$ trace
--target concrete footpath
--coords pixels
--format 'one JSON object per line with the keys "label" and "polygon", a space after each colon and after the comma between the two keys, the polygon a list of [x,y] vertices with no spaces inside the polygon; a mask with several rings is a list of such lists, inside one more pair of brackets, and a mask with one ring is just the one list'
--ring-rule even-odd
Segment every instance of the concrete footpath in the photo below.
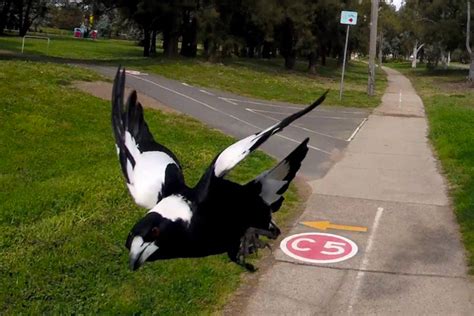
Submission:
{"label": "concrete footpath", "polygon": [[[250,290],[241,291],[225,313],[243,315],[381,314],[426,315],[474,315],[474,281],[467,274],[464,250],[460,241],[460,236],[447,193],[447,188],[427,139],[427,123],[422,102],[407,78],[394,70],[386,69],[389,85],[379,106],[344,152],[344,156],[323,178],[310,182],[313,192],[307,203],[306,210],[298,221],[328,221],[339,224],[367,227],[368,232],[357,232],[334,230],[326,232],[349,238],[358,245],[358,252],[354,257],[337,263],[323,264],[306,263],[288,256],[275,245],[273,265],[261,273],[257,284]],[[288,235],[306,232],[316,232],[318,230],[295,223]]]}

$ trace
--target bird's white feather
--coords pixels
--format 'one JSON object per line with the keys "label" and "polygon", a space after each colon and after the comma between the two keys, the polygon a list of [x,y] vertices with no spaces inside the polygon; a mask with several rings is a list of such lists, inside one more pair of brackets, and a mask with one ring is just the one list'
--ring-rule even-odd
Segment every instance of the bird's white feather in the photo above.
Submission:
{"label": "bird's white feather", "polygon": [[248,155],[250,149],[255,143],[258,139],[258,135],[251,135],[233,144],[225,149],[218,157],[215,163],[214,171],[216,177],[220,177],[224,175],[228,171],[231,169],[243,159]]}
{"label": "bird's white feather", "polygon": [[228,147],[220,154],[216,160],[214,167],[214,172],[216,177],[220,177],[224,176],[227,172],[233,168],[249,154],[251,149],[262,136],[270,130],[274,128],[278,124],[275,124],[264,130],[256,134],[247,137],[233,144]]}
{"label": "bird's white feather", "polygon": [[180,219],[184,221],[189,223],[192,216],[192,212],[189,203],[183,196],[179,195],[172,195],[162,199],[156,206],[152,208],[149,212],[155,212],[159,214],[163,217],[173,221]]}
{"label": "bird's white feather", "polygon": [[169,164],[176,164],[176,162],[166,153],[159,151],[148,151],[141,153],[134,139],[129,132],[126,132],[125,145],[135,160],[135,164],[134,168],[128,160],[127,163],[127,172],[130,183],[128,185],[129,190],[137,204],[143,207],[150,209],[156,205],[158,200],[158,195],[162,188],[165,178],[166,167],[167,168]]}

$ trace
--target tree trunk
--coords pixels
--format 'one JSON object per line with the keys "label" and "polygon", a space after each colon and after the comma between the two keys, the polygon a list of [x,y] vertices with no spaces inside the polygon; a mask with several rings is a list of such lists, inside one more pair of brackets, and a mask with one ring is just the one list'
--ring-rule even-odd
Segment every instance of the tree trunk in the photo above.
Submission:
{"label": "tree trunk", "polygon": [[419,42],[415,42],[414,48],[413,46],[412,63],[411,68],[416,68],[417,64],[417,43]]}
{"label": "tree trunk", "polygon": [[379,67],[381,70],[383,59],[383,31],[380,31],[379,44],[379,50],[378,54],[379,60]]}
{"label": "tree trunk", "polygon": [[292,54],[286,55],[285,60],[285,68],[289,70],[293,69],[295,65],[296,61],[296,54],[294,53],[290,53]]}
{"label": "tree trunk", "polygon": [[472,53],[471,56],[471,60],[469,72],[468,79],[469,80],[474,83],[474,53]]}
{"label": "tree trunk", "polygon": [[143,43],[144,47],[143,54],[144,57],[149,57],[150,55],[150,31],[148,28],[144,28],[144,36]]}
{"label": "tree trunk", "polygon": [[309,61],[308,68],[309,73],[314,74],[316,74],[316,65],[318,57],[316,53],[315,52],[311,52],[308,57],[308,63]]}
{"label": "tree trunk", "polygon": [[[417,65],[418,53],[420,50],[424,45],[425,44],[420,44],[422,45],[418,46],[418,41],[415,41],[415,44],[413,50],[413,55],[412,66],[410,67],[415,68],[416,68]],[[420,60],[421,62],[421,57]]]}
{"label": "tree trunk", "polygon": [[443,50],[441,50],[441,64],[443,69],[447,69],[448,68],[447,65],[447,59],[445,53],[445,51]]}
{"label": "tree trunk", "polygon": [[184,14],[183,20],[182,43],[180,54],[187,57],[196,57],[197,51],[197,20],[190,11],[186,11]]}
{"label": "tree trunk", "polygon": [[280,49],[281,53],[285,60],[285,67],[288,69],[293,69],[296,61],[296,51],[294,46],[295,42],[295,36],[294,23],[290,18],[286,18],[283,24],[282,29],[281,36],[282,36],[280,45],[281,45]]}
{"label": "tree trunk", "polygon": [[467,3],[467,14],[466,35],[466,48],[470,56],[470,67],[469,71],[468,80],[474,83],[474,49],[471,48],[470,43],[470,28],[471,16],[470,12],[471,7],[470,0],[468,0]]}
{"label": "tree trunk", "polygon": [[210,39],[206,39],[204,44],[205,44],[205,53],[207,61],[211,62],[212,63],[217,62],[219,59],[217,55],[218,50],[218,46],[214,40]]}
{"label": "tree trunk", "polygon": [[11,0],[7,0],[4,4],[2,8],[2,10],[0,14],[0,35],[2,35],[6,26],[8,13],[10,12],[11,5],[13,1]]}
{"label": "tree trunk", "polygon": [[255,56],[255,47],[252,45],[248,45],[248,58],[254,58]]}
{"label": "tree trunk", "polygon": [[323,46],[322,45],[320,49],[321,61],[321,65],[324,66],[326,65],[326,48]]}
{"label": "tree trunk", "polygon": [[156,44],[157,30],[153,30],[151,34],[151,42],[150,51],[150,55],[156,55]]}
{"label": "tree trunk", "polygon": [[177,55],[178,51],[178,38],[179,40],[178,33],[177,33],[172,30],[168,29],[163,32],[163,43],[164,55],[168,57],[173,57]]}
{"label": "tree trunk", "polygon": [[22,23],[20,24],[19,31],[19,36],[22,37],[26,35],[31,25],[30,17],[29,17],[31,9],[32,4],[32,0],[29,0],[26,7],[25,12],[22,19]]}
{"label": "tree trunk", "polygon": [[273,57],[272,54],[272,43],[268,42],[269,41],[264,41],[263,44],[262,54],[262,58],[269,59]]}

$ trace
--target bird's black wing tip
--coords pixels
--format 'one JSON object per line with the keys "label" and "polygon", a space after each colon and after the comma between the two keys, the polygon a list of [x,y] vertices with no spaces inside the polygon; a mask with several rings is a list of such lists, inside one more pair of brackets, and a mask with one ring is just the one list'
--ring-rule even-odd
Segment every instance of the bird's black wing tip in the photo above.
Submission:
{"label": "bird's black wing tip", "polygon": [[317,100],[313,102],[312,106],[316,107],[317,106],[323,103],[323,102],[327,96],[327,95],[330,91],[330,89],[327,89]]}

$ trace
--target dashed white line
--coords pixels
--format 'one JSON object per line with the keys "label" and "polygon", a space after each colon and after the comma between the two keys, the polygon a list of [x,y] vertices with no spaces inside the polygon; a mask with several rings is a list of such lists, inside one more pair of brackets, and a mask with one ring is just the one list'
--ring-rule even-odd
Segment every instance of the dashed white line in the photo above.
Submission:
{"label": "dashed white line", "polygon": [[133,75],[148,75],[147,73],[143,73],[139,71],[133,70],[128,70],[124,71],[128,74]]}
{"label": "dashed white line", "polygon": [[208,95],[213,96],[214,96],[214,94],[210,92],[203,89],[200,89],[199,91]]}
{"label": "dashed white line", "polygon": [[[315,131],[304,127],[293,123],[290,126],[297,128],[316,134],[330,138],[336,139],[339,140],[346,141],[346,140],[327,134]],[[279,122],[277,121],[280,121],[270,116],[260,113],[258,112],[263,112],[254,109],[246,108],[246,110],[255,114],[260,115],[271,120]],[[287,115],[290,113],[286,113]]]}
{"label": "dashed white line", "polygon": [[369,256],[371,249],[373,245],[373,241],[384,209],[382,207],[378,207],[374,220],[371,233],[368,240],[364,256],[358,272],[356,276],[355,284],[351,294],[348,309],[348,314],[352,314],[354,305],[357,299],[360,289],[362,282],[362,280],[365,275],[365,270],[367,270],[369,262]]}
{"label": "dashed white line", "polygon": [[402,91],[400,88],[399,93],[399,107],[403,106],[402,105]]}
{"label": "dashed white line", "polygon": [[359,125],[354,131],[351,135],[347,140],[348,142],[352,141],[352,140],[358,132],[368,119],[366,118],[364,118],[362,122]]}
{"label": "dashed white line", "polygon": [[[253,124],[239,118],[231,114],[229,114],[210,105],[204,102],[198,100],[173,89],[169,88],[147,79],[138,76],[130,75],[130,76],[135,78],[149,83],[176,94],[202,105],[212,110],[234,119],[242,123],[255,128],[259,130],[263,130],[263,129]],[[300,142],[294,139],[285,136],[280,134],[276,134],[276,136],[290,141],[299,144]],[[332,153],[329,152],[314,146],[308,145],[308,148],[325,153],[329,155]]]}
{"label": "dashed white line", "polygon": [[218,99],[222,100],[233,105],[239,105],[231,100],[233,99],[230,99],[222,97],[218,97]]}
{"label": "dashed white line", "polygon": [[182,82],[182,85],[189,87],[190,87],[192,86],[184,82]]}
{"label": "dashed white line", "polygon": [[[273,107],[283,108],[294,109],[301,109],[301,107],[289,106],[279,105],[268,103],[261,102],[248,100],[229,98],[224,98],[228,101],[231,101],[245,103],[253,104],[262,105]],[[337,111],[338,113],[353,114],[365,114],[364,112],[360,111],[345,111],[340,110],[342,111]],[[335,112],[332,110],[328,110],[320,108],[318,108],[318,111],[327,112]]]}
{"label": "dashed white line", "polygon": [[[344,120],[353,120],[355,119],[351,117],[347,117],[329,116],[309,115],[305,115],[305,118],[321,118],[325,119]],[[253,109],[247,108],[247,110],[249,110],[257,112],[268,113],[287,116],[288,115],[292,113],[283,112],[269,111],[257,109]],[[320,109],[316,110],[319,111]]]}

